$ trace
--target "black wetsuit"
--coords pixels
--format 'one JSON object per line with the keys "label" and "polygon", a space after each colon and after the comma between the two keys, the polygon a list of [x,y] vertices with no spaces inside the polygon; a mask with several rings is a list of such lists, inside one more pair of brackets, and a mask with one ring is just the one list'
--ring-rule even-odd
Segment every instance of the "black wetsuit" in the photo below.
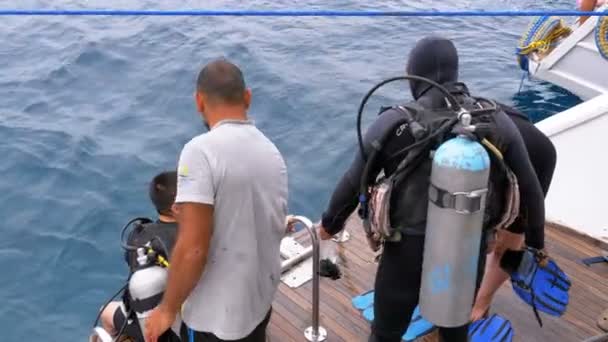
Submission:
{"label": "black wetsuit", "polygon": [[[425,221],[409,226],[409,233],[399,242],[386,242],[376,276],[374,306],[374,319],[370,341],[398,342],[409,325],[411,315],[418,301],[421,278]],[[520,185],[522,214],[509,229],[514,232],[528,232],[531,247],[543,248],[542,234],[544,219],[544,200],[542,191],[521,136],[513,122],[503,111],[495,116],[498,129],[504,143],[501,150],[506,162],[518,178]],[[408,73],[429,78],[441,84],[449,84],[457,81],[458,58],[452,43],[441,39],[422,40],[413,51],[408,62]],[[362,157],[358,150],[349,170],[343,176],[334,192],[327,210],[322,214],[322,224],[330,234],[336,234],[342,229],[345,221],[357,206],[360,181],[364,165]],[[369,145],[390,130],[394,131],[384,146],[370,178],[374,178],[381,169],[389,176],[401,160],[386,158],[412,143],[413,139],[407,131],[395,126],[402,114],[392,108],[381,114],[364,135],[364,147],[369,154]],[[415,99],[426,108],[439,108],[445,106],[443,95],[437,90],[419,82],[411,82],[411,88]],[[391,219],[393,223],[407,220],[407,211],[414,212],[426,207],[425,201],[411,201],[413,196],[424,197],[414,191],[402,191],[405,196],[409,195],[410,207],[404,208],[399,199],[391,200]],[[467,325],[455,328],[439,328],[440,336],[446,341],[467,341],[468,325]],[[477,283],[479,287],[485,264],[486,238],[482,238]],[[428,187],[409,184],[404,185],[418,191],[427,191]]]}
{"label": "black wetsuit", "polygon": [[[551,183],[555,168],[557,155],[555,147],[548,137],[536,127],[526,115],[516,109],[501,103],[500,105],[516,126],[524,141],[531,162],[535,171],[543,193],[545,198],[547,194]],[[532,245],[536,241],[540,241],[544,246],[544,229],[538,230],[526,230],[526,245]]]}

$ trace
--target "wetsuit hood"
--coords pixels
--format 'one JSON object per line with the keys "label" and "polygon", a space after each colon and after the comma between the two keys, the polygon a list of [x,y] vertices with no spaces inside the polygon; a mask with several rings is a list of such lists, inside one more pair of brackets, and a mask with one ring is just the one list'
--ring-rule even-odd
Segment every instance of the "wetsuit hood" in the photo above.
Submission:
{"label": "wetsuit hood", "polygon": [[[458,63],[459,63],[457,51],[451,40],[435,36],[431,36],[420,39],[410,53],[406,70],[408,74],[427,78],[441,84],[457,82],[458,78]],[[415,100],[417,100],[429,90],[433,87],[427,83],[416,81],[410,81],[410,89]]]}

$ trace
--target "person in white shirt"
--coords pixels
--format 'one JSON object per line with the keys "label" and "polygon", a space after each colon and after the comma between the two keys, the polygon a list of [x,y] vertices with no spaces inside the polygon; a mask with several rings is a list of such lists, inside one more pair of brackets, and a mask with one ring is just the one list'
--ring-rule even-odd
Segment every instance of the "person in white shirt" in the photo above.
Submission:
{"label": "person in white shirt", "polygon": [[199,74],[195,96],[197,108],[210,131],[192,139],[184,146],[179,159],[178,172],[178,187],[175,203],[179,205],[179,232],[173,252],[166,290],[162,301],[149,318],[146,325],[146,341],[153,342],[169,327],[181,309],[182,317],[181,337],[183,341],[226,341],[261,342],[266,340],[266,330],[271,314],[271,305],[280,280],[280,243],[285,233],[288,195],[287,169],[281,154],[277,148],[247,117],[251,94],[238,67],[223,58],[207,64]]}

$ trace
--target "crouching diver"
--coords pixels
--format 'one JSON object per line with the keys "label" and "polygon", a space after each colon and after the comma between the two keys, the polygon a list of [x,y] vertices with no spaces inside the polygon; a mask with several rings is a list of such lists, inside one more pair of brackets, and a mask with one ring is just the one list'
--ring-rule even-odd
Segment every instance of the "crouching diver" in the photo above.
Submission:
{"label": "crouching diver", "polygon": [[[161,172],[155,176],[149,186],[149,196],[158,213],[158,220],[154,221],[144,218],[137,218],[129,222],[123,230],[123,236],[128,227],[133,227],[126,242],[122,241],[125,252],[125,259],[130,271],[128,283],[125,287],[121,301],[114,301],[107,303],[100,313],[101,321],[106,334],[96,329],[98,341],[107,342],[109,336],[111,340],[141,342],[145,342],[143,330],[145,319],[151,310],[159,304],[164,291],[169,263],[169,257],[175,242],[178,228],[176,218],[177,211],[174,202],[176,194],[177,180],[177,171]],[[179,337],[180,319],[176,319],[172,329],[167,330],[158,341],[167,342],[180,341]],[[106,336],[105,340],[101,335]]]}
{"label": "crouching diver", "polygon": [[[540,184],[544,197],[547,196],[554,172],[556,164],[556,150],[550,139],[541,131],[537,128],[527,115],[512,107],[497,102],[513,122],[523,138],[530,159]],[[501,250],[495,251],[491,248],[488,253],[483,281],[476,298],[471,317],[472,321],[476,321],[487,315],[490,305],[495,294],[502,284],[509,279],[509,275],[501,268],[497,266],[500,260],[495,255],[504,253]],[[533,245],[535,240],[538,246],[544,246],[544,230],[533,230],[525,229],[525,241],[523,236],[519,236],[518,241],[513,241],[510,245],[514,246]],[[519,220],[518,224],[526,224],[525,220]],[[497,238],[500,239],[504,237],[499,233]]]}
{"label": "crouching diver", "polygon": [[[479,287],[484,269],[487,241],[493,228],[509,227],[503,236],[522,234],[524,229],[543,230],[544,218],[543,194],[520,135],[513,123],[493,101],[470,97],[465,85],[458,82],[458,58],[456,49],[450,40],[430,36],[418,42],[409,57],[407,71],[409,75],[420,76],[438,83],[439,87],[421,79],[410,79],[410,86],[415,102],[383,110],[360,142],[361,149],[335,189],[328,207],[322,216],[319,234],[322,239],[328,239],[342,230],[345,221],[359,204],[364,223],[368,239],[374,249],[383,247],[375,281],[374,316],[369,342],[400,341],[419,301],[422,316],[438,326],[442,341],[468,341],[470,316],[475,292]],[[458,107],[466,108],[479,131],[472,134],[465,117]],[[504,238],[495,242],[495,248],[511,248],[509,239]],[[528,224],[511,225],[519,211]],[[466,153],[444,154],[460,148],[473,148]],[[381,170],[387,182],[375,182]],[[541,241],[529,241],[535,248],[542,248]],[[470,330],[487,334],[486,328]],[[369,186],[375,189],[371,195],[368,191]],[[378,206],[384,199],[388,205]],[[502,337],[513,336],[508,331]]]}

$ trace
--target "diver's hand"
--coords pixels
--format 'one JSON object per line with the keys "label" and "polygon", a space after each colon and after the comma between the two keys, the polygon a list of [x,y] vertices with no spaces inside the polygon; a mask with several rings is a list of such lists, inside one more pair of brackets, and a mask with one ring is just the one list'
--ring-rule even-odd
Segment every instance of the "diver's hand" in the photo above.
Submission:
{"label": "diver's hand", "polygon": [[318,234],[321,240],[328,240],[332,238],[334,236],[330,234],[326,231],[326,229],[322,226],[323,225],[319,223],[317,224],[318,230]]}
{"label": "diver's hand", "polygon": [[504,229],[502,229],[497,232],[495,244],[493,250],[498,260],[499,260],[507,249],[514,250],[522,250],[524,243],[524,234],[518,234],[510,232]]}
{"label": "diver's hand", "polygon": [[145,328],[146,332],[145,341],[148,342],[157,342],[158,338],[166,331],[170,328],[173,323],[175,319],[177,314],[169,310],[161,303],[158,307],[154,309],[149,317],[146,322],[146,326]]}
{"label": "diver's hand", "polygon": [[287,215],[286,220],[286,234],[287,234],[295,232],[295,225],[297,222],[294,215]]}

